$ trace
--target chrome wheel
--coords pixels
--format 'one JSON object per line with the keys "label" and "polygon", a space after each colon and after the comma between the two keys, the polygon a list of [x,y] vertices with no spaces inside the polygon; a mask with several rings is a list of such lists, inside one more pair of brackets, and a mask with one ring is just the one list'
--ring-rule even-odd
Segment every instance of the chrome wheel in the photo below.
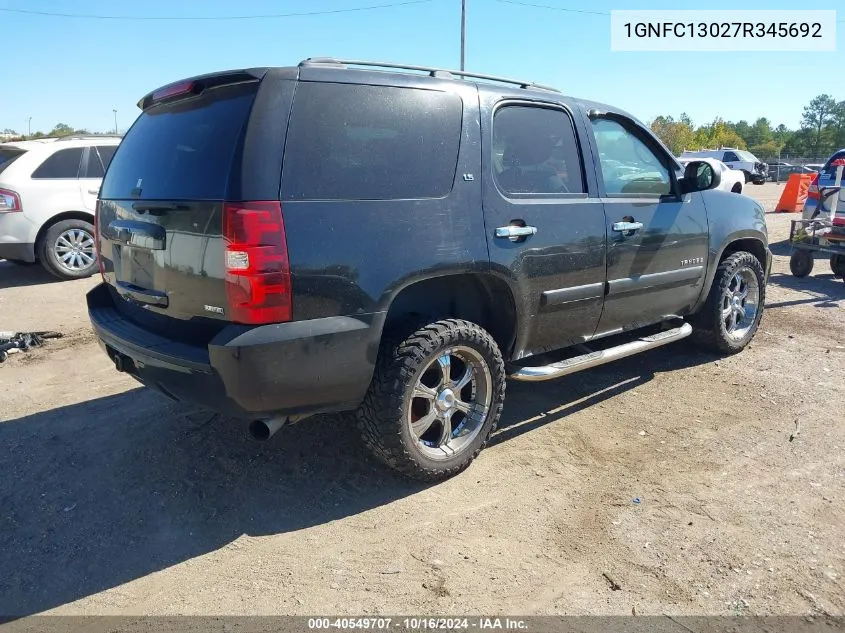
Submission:
{"label": "chrome wheel", "polygon": [[87,269],[93,265],[96,258],[93,235],[81,228],[72,228],[61,233],[54,243],[54,250],[59,264],[67,270],[76,272]]}
{"label": "chrome wheel", "polygon": [[721,316],[727,335],[732,339],[738,341],[744,339],[754,325],[758,313],[760,292],[757,276],[753,270],[747,267],[742,267],[736,271],[723,292],[721,304]]}
{"label": "chrome wheel", "polygon": [[468,347],[460,346],[445,350],[425,366],[418,376],[411,395],[406,416],[412,436],[423,453],[433,459],[444,459],[452,457],[470,445],[480,432],[490,409],[492,394],[492,381],[490,369],[480,353]]}

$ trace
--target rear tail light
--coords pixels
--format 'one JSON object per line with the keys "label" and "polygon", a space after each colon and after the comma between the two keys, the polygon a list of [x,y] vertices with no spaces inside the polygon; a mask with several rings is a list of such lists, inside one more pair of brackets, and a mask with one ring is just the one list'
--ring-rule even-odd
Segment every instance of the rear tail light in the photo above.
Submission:
{"label": "rear tail light", "polygon": [[100,213],[101,203],[98,199],[95,206],[94,229],[94,243],[95,255],[97,259],[98,265],[102,280],[105,282],[103,259],[100,252],[100,242],[99,229]]}
{"label": "rear tail light", "polygon": [[245,324],[263,324],[290,321],[292,317],[292,295],[289,263],[281,204],[277,201],[225,203],[223,209],[223,231],[225,242],[226,290],[230,318],[233,322]]}
{"label": "rear tail light", "polygon": [[819,174],[817,173],[813,175],[808,188],[808,198],[812,199],[819,200],[820,196],[818,184]]}
{"label": "rear tail light", "polygon": [[0,189],[0,213],[11,212],[18,212],[22,210],[20,198],[16,192],[5,189]]}

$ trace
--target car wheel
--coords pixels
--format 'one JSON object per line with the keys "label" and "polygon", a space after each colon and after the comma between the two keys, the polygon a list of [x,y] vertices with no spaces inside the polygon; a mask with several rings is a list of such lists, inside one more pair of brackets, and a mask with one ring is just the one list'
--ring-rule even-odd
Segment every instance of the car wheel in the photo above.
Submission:
{"label": "car wheel", "polygon": [[43,237],[39,246],[39,258],[41,263],[48,272],[62,279],[77,279],[91,276],[98,268],[94,239],[94,229],[92,224],[83,220],[72,219],[57,222],[48,228]]}
{"label": "car wheel", "polygon": [[737,353],[746,347],[755,335],[763,315],[765,299],[765,279],[763,267],[760,261],[751,253],[741,251],[732,254],[721,262],[717,270],[707,299],[703,307],[691,320],[694,327],[692,338],[698,345],[712,351],[729,354]]}
{"label": "car wheel", "polygon": [[805,250],[795,250],[790,257],[790,270],[794,277],[801,278],[807,277],[812,272],[814,265],[814,260],[811,254]]}
{"label": "car wheel", "polygon": [[392,468],[409,477],[427,481],[443,480],[465,469],[484,447],[499,421],[505,394],[505,367],[499,348],[489,333],[476,324],[461,320],[448,319],[425,325],[408,336],[385,339],[380,350],[373,379],[365,399],[355,415],[364,440],[376,457]]}
{"label": "car wheel", "polygon": [[845,277],[845,255],[832,255],[830,258],[830,267],[833,273],[838,277]]}

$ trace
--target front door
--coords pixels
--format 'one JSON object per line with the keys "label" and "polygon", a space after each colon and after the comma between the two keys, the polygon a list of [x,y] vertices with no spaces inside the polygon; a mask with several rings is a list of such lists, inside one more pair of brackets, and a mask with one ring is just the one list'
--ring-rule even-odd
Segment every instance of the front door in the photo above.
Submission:
{"label": "front door", "polygon": [[699,297],[704,281],[708,256],[708,222],[701,193],[681,194],[674,161],[650,134],[633,121],[623,116],[606,114],[591,117],[605,212],[607,217],[608,245],[607,271],[608,289],[598,330],[599,335],[643,326],[686,314]]}
{"label": "front door", "polygon": [[501,100],[491,96],[482,99],[482,112],[493,113],[482,118],[483,146],[483,203],[490,259],[493,269],[509,280],[518,304],[519,327],[514,352],[515,357],[552,350],[583,340],[593,334],[598,323],[604,299],[606,238],[604,210],[599,198],[588,198],[581,148],[572,112],[560,104]]}

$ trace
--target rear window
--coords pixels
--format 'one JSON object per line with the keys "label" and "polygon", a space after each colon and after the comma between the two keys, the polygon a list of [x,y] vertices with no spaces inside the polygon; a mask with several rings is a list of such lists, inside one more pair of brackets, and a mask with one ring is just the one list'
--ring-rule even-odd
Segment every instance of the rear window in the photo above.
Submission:
{"label": "rear window", "polygon": [[257,88],[256,82],[208,89],[199,96],[153,107],[142,114],[122,141],[111,162],[101,190],[101,196],[106,199],[155,199],[218,200],[225,199],[233,159],[246,125]]}
{"label": "rear window", "polygon": [[83,148],[79,147],[59,150],[52,154],[38,167],[34,171],[31,176],[32,179],[77,179],[79,175],[79,171]]}
{"label": "rear window", "polygon": [[291,200],[303,199],[320,200],[334,199],[361,200],[432,198],[446,196],[452,190],[461,133],[462,101],[456,94],[418,89],[346,84],[304,83],[297,88],[285,150],[282,185],[282,197]]}
{"label": "rear window", "polygon": [[6,168],[16,159],[25,153],[25,150],[12,147],[0,147],[0,173]]}

